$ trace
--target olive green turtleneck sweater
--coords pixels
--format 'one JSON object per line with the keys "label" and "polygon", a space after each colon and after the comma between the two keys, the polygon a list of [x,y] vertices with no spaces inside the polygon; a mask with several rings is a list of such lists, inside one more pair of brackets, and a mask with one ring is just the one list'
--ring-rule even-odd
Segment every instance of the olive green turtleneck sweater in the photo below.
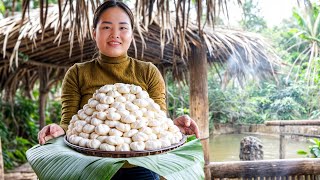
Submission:
{"label": "olive green turtleneck sweater", "polygon": [[62,93],[61,97],[62,105],[62,117],[60,125],[66,131],[72,116],[78,112],[88,101],[92,96],[95,91],[104,85],[109,84],[120,83],[134,84],[142,87],[143,90],[147,91],[152,99],[159,104],[162,110],[166,110],[165,97],[165,83],[158,69],[152,63],[140,61],[125,55],[114,58],[108,57],[101,54],[99,57],[88,62],[81,63],[77,63],[68,70],[64,78],[62,85]]}

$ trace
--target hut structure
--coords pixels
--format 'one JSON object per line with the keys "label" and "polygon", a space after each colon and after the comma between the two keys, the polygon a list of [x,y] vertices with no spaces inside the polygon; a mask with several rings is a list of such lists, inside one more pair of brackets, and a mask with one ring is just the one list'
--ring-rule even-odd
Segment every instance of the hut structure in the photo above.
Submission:
{"label": "hut structure", "polygon": [[[225,69],[223,81],[227,83],[232,77],[240,78],[251,74],[255,77],[262,78],[275,73],[275,67],[279,65],[275,57],[270,55],[266,49],[267,46],[262,39],[254,34],[233,30],[214,28],[206,28],[202,29],[190,22],[185,26],[184,31],[177,31],[182,26],[177,26],[177,19],[171,18],[164,27],[163,21],[151,16],[146,24],[143,18],[136,23],[133,43],[129,50],[129,55],[155,64],[163,74],[169,71],[173,73],[176,80],[187,82],[190,88],[190,107],[191,117],[199,124],[200,134],[205,152],[205,162],[209,165],[208,140],[209,135],[207,70],[208,64],[217,67],[221,64]],[[51,87],[62,80],[67,69],[75,63],[91,60],[97,52],[91,34],[91,21],[94,8],[87,8],[87,15],[81,15],[82,21],[78,23],[74,20],[76,16],[80,16],[73,4],[67,3],[62,10],[57,6],[48,7],[45,24],[39,16],[39,10],[35,10],[25,14],[24,20],[19,14],[1,20],[0,35],[1,50],[0,55],[0,88],[2,95],[2,100],[12,102],[17,89],[24,90],[25,94],[31,97],[30,92],[39,84],[40,118],[39,122],[41,129],[45,124],[45,114],[46,98]],[[184,36],[176,37],[176,32],[183,32]],[[211,173],[207,169],[207,176]]]}

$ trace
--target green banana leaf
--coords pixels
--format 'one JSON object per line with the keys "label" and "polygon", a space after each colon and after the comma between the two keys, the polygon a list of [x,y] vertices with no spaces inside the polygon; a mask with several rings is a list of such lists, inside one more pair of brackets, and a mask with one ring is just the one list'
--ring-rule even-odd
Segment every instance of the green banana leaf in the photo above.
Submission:
{"label": "green banana leaf", "polygon": [[77,179],[91,180],[96,179],[111,179],[114,174],[122,167],[125,162],[138,166],[147,168],[157,173],[161,176],[167,179],[190,179],[195,180],[200,179],[204,179],[204,162],[203,151],[200,140],[190,137],[184,145],[173,150],[162,154],[148,156],[127,158],[107,158],[84,155],[68,147],[63,140],[63,136],[50,141],[46,144],[41,146],[37,145],[33,147],[26,152],[28,160],[39,179],[47,180],[66,179],[70,180]]}

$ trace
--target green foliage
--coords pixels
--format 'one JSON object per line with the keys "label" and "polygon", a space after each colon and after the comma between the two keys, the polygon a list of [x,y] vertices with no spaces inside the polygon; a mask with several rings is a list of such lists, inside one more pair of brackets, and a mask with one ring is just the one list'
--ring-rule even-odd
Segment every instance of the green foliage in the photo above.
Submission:
{"label": "green foliage", "polygon": [[181,115],[185,114],[189,114],[189,88],[187,85],[183,84],[178,84],[172,80],[174,79],[173,78],[171,74],[169,72],[166,76],[167,82],[167,104],[168,112],[171,118],[175,118]]}
{"label": "green foliage", "polygon": [[285,98],[276,100],[270,105],[270,109],[273,115],[274,116],[270,116],[274,118],[271,119],[287,119],[285,120],[296,119],[297,117],[301,117],[301,116],[300,112],[304,112],[305,111],[301,104],[297,103],[293,98],[289,97],[285,97]]}
{"label": "green foliage", "polygon": [[4,14],[5,10],[5,6],[3,2],[1,0],[0,2],[0,13],[3,14]]}
{"label": "green foliage", "polygon": [[314,138],[315,139],[309,139],[309,142],[313,144],[309,146],[309,153],[306,151],[302,150],[298,150],[297,153],[301,155],[306,155],[307,157],[316,158],[320,158],[320,141],[318,139]]}
{"label": "green foliage", "polygon": [[320,117],[320,110],[318,109],[315,110],[310,113],[310,119],[318,119],[316,118]]}
{"label": "green foliage", "polygon": [[260,16],[260,11],[261,9],[259,8],[258,1],[250,0],[245,0],[245,1],[242,7],[243,7],[243,17],[240,23],[244,29],[249,31],[256,32],[260,32],[267,28],[267,26],[266,22],[262,16]]}
{"label": "green foliage", "polygon": [[[252,124],[261,124],[268,120],[282,120],[315,119],[320,118],[320,104],[317,102],[320,97],[319,86],[305,86],[305,84],[296,82],[286,83],[284,77],[279,77],[279,85],[277,85],[273,82],[261,82],[259,86],[254,82],[250,83],[243,89],[236,86],[229,86],[225,89],[221,89],[220,80],[214,69],[209,69],[208,76],[208,87],[209,109],[209,127],[211,133],[214,123]],[[189,102],[189,90],[187,86],[182,86],[178,87],[168,76],[169,81],[167,87],[169,91],[168,106],[171,115],[174,114],[176,116],[184,114],[188,114]]]}
{"label": "green foliage", "polygon": [[[15,2],[14,9],[12,9],[13,7],[13,0],[0,0],[0,14],[4,17],[10,16],[12,11],[17,12],[21,12],[23,7],[23,1],[21,0],[16,0]],[[38,0],[32,0],[30,4],[30,9],[39,8],[40,6],[40,1]],[[58,0],[48,0],[48,3],[51,4],[57,4]],[[1,15],[0,17],[1,19]]]}
{"label": "green foliage", "polygon": [[268,102],[270,103],[264,103],[264,108],[271,108],[267,111],[270,111],[270,118],[273,119],[283,120],[298,119],[306,117],[306,110],[304,106],[306,103],[304,97],[304,90],[303,86],[298,85],[294,85],[290,86],[291,85],[287,86],[273,87],[272,93],[268,95],[269,100]]}
{"label": "green foliage", "polygon": [[[36,8],[40,7],[40,3],[39,0],[33,0],[33,7]],[[48,3],[51,4],[57,4],[58,0],[49,0]]]}
{"label": "green foliage", "polygon": [[179,108],[181,107],[177,108],[176,113],[177,116],[188,115],[189,115],[189,109],[187,108]]}
{"label": "green foliage", "polygon": [[37,134],[38,128],[36,124],[36,123],[38,119],[38,103],[32,100],[26,98],[21,95],[17,95],[15,99],[15,103],[13,107],[8,103],[2,102],[1,105],[1,110],[3,114],[2,118],[5,125],[12,131],[9,133],[15,133],[13,134],[21,137],[25,137],[34,142],[37,138]]}
{"label": "green foliage", "polygon": [[295,75],[298,80],[304,80],[308,84],[314,85],[319,83],[320,77],[319,78],[320,71],[320,60],[319,56],[320,52],[320,17],[319,10],[320,12],[320,7],[315,4],[311,7],[303,7],[294,9],[293,14],[293,18],[295,23],[288,31],[284,33],[283,38],[286,42],[284,44],[291,55],[290,60],[293,65],[291,71]]}
{"label": "green foliage", "polygon": [[11,169],[20,164],[26,162],[25,154],[26,150],[33,146],[37,142],[37,138],[38,128],[36,121],[38,118],[38,108],[37,103],[22,96],[18,95],[15,100],[15,103],[12,108],[9,103],[0,102],[1,115],[0,118],[0,134],[2,142],[4,162],[5,169]]}
{"label": "green foliage", "polygon": [[293,10],[291,18],[283,21],[279,27],[275,27],[271,30],[266,31],[264,35],[266,36],[274,42],[274,47],[283,60],[289,65],[283,69],[288,75],[288,79],[292,79],[298,82],[303,81],[308,85],[314,85],[319,84],[320,70],[319,50],[320,48],[320,16],[319,14],[320,6],[315,4],[313,6],[303,7],[302,3],[300,7]]}
{"label": "green foliage", "polygon": [[3,149],[4,165],[6,169],[11,169],[18,165],[26,162],[27,161],[26,156],[25,154],[28,149],[34,145],[34,143],[32,143],[27,139],[21,137],[17,137],[16,135],[15,139],[12,140],[8,142],[4,140]]}
{"label": "green foliage", "polygon": [[[11,0],[2,0],[2,3],[4,7],[3,7],[4,9],[3,13],[5,16],[5,11],[10,11],[11,13],[13,5],[13,1]],[[13,9],[13,11],[18,12],[22,10],[22,1],[16,1],[15,4],[15,9]]]}
{"label": "green foliage", "polygon": [[270,82],[264,82],[257,86],[254,84],[249,84],[243,89],[233,86],[227,87],[224,91],[220,89],[219,81],[214,76],[214,72],[210,72],[208,80],[209,90],[209,108],[211,115],[210,122],[250,124],[256,124],[263,123],[267,120],[281,120],[304,119],[314,119],[319,118],[320,112],[319,114],[320,104],[317,102],[320,96],[318,86],[305,86],[304,83],[295,83],[285,84],[285,80],[280,81],[278,86],[277,84]]}
{"label": "green foliage", "polygon": [[305,86],[301,83],[284,84],[277,86],[266,83],[261,87],[266,90],[263,90],[256,95],[264,95],[265,97],[256,102],[259,108],[258,114],[266,114],[268,120],[281,120],[304,119],[309,119],[311,113],[320,107],[309,97],[319,97],[319,93],[314,90],[319,88],[315,87],[311,87]]}
{"label": "green foliage", "polygon": [[[39,127],[38,123],[39,119],[39,114],[38,101],[31,100],[26,98],[19,93],[15,98],[15,102],[13,106],[8,103],[0,102],[0,135],[2,143],[4,162],[5,169],[11,169],[21,164],[26,162],[26,158],[25,153],[28,149],[37,143],[37,135]],[[59,123],[61,116],[61,103],[58,101],[50,100],[47,104],[46,115],[46,123]],[[38,91],[33,91],[33,96],[38,98],[39,94]]]}
{"label": "green foliage", "polygon": [[54,123],[59,124],[61,119],[61,102],[59,101],[49,100],[48,104],[47,102],[46,115],[46,124],[49,124]]}
{"label": "green foliage", "polygon": [[212,68],[209,72],[208,82],[209,110],[211,114],[210,119],[210,128],[214,122],[219,123],[246,124],[257,124],[265,122],[262,116],[263,114],[259,115],[257,109],[258,108],[255,102],[258,100],[255,96],[253,96],[251,92],[253,88],[259,89],[255,85],[249,86],[245,90],[234,86],[230,87],[226,87],[226,89],[221,89],[220,82],[219,78],[215,74],[215,72]]}

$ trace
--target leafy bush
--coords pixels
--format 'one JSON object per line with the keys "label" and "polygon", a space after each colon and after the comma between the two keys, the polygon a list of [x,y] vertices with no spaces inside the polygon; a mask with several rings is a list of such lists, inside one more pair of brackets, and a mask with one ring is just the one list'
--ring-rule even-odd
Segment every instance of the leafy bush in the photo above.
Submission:
{"label": "leafy bush", "polygon": [[61,119],[61,102],[59,101],[50,100],[47,104],[46,113],[46,124],[49,124],[54,123],[59,124]]}
{"label": "leafy bush", "polygon": [[259,116],[257,109],[258,109],[256,101],[259,97],[254,96],[253,93],[254,93],[253,89],[258,89],[258,87],[253,85],[246,88],[248,89],[242,89],[238,87],[232,86],[228,86],[225,90],[221,89],[219,81],[215,77],[213,72],[210,72],[211,75],[209,76],[208,81],[209,110],[212,115],[210,118],[210,124],[217,122],[222,123],[245,124],[256,124],[263,123],[264,119]]}
{"label": "leafy bush", "polygon": [[[2,143],[4,163],[5,169],[11,169],[27,161],[26,159],[25,152],[34,145],[38,143],[37,138],[37,134],[39,130],[39,112],[38,101],[27,99],[19,93],[16,95],[14,105],[12,106],[8,103],[1,101],[0,106],[1,113],[0,114],[0,135]],[[61,116],[61,103],[53,100],[49,100],[47,104],[46,115],[46,123],[59,123]],[[38,96],[38,92],[34,90],[33,95],[37,98]]]}
{"label": "leafy bush", "polygon": [[257,84],[249,83],[242,89],[236,86],[228,86],[224,91],[220,87],[220,82],[212,77],[209,77],[209,107],[212,114],[210,121],[212,123],[216,122],[225,123],[252,124],[256,124],[263,123],[267,120],[271,120],[316,119],[320,117],[319,111],[320,107],[318,100],[320,96],[319,86],[306,86],[303,82],[291,83],[286,83],[284,79],[280,78],[279,86],[272,82],[261,82],[258,87]]}
{"label": "leafy bush", "polygon": [[1,114],[0,119],[0,134],[2,142],[3,153],[4,163],[5,169],[11,169],[20,164],[26,162],[26,158],[25,153],[27,149],[28,149],[37,143],[38,126],[36,122],[38,118],[38,103],[28,99],[22,96],[18,95],[15,99],[15,103],[11,108],[11,105],[7,103],[3,102],[0,103]]}
{"label": "leafy bush", "polygon": [[168,73],[166,76],[167,82],[167,106],[169,115],[171,118],[175,118],[183,114],[189,114],[189,87],[185,84],[181,83],[177,83],[173,81],[172,75]]}
{"label": "leafy bush", "polygon": [[309,139],[309,142],[313,144],[314,145],[310,145],[309,148],[309,153],[306,151],[302,150],[298,150],[298,152],[297,153],[301,155],[306,155],[307,157],[316,158],[320,158],[320,141],[318,139],[314,138],[315,139]]}
{"label": "leafy bush", "polygon": [[284,120],[296,119],[299,117],[301,117],[301,114],[305,112],[305,110],[303,106],[295,101],[292,97],[287,97],[280,99],[276,99],[272,104],[271,102],[270,108],[271,114],[271,118],[276,119],[286,119]]}
{"label": "leafy bush", "polygon": [[28,140],[24,138],[15,136],[17,137],[14,139],[9,142],[4,141],[5,146],[3,146],[3,151],[4,163],[5,169],[11,169],[17,166],[26,162],[27,161],[26,156],[26,154],[25,154],[28,149],[34,145]]}

